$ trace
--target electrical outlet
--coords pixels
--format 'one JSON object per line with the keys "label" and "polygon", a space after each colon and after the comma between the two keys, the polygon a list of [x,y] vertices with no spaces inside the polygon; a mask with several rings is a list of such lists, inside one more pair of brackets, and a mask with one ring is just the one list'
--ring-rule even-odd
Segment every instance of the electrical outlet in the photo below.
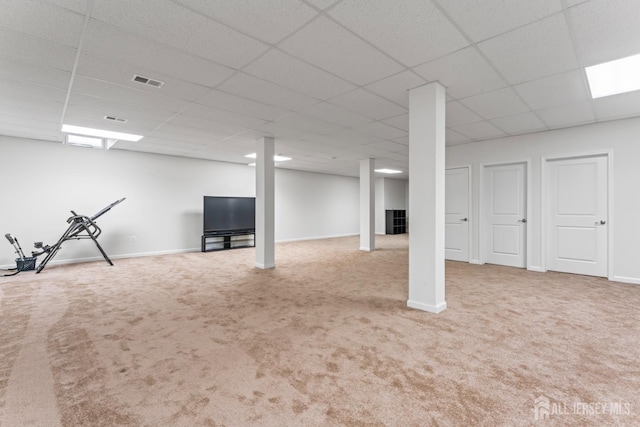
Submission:
{"label": "electrical outlet", "polygon": [[135,235],[131,235],[130,239],[132,243],[133,242],[136,242],[137,238],[137,236]]}

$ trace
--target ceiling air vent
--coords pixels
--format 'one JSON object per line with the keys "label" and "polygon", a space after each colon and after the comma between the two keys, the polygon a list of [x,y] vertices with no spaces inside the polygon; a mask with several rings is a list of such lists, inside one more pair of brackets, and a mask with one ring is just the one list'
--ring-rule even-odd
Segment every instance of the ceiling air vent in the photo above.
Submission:
{"label": "ceiling air vent", "polygon": [[143,76],[138,75],[134,75],[132,79],[132,81],[138,82],[143,84],[152,86],[158,88],[162,87],[164,84],[164,82],[158,80],[154,80]]}
{"label": "ceiling air vent", "polygon": [[121,123],[125,123],[129,120],[121,118],[120,118],[113,116],[105,116],[104,119],[106,120],[113,121]]}

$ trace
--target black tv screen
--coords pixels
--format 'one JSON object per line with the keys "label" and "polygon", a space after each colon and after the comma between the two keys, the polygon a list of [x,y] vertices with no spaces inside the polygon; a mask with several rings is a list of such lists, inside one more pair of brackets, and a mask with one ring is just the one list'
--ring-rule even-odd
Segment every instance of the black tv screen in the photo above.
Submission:
{"label": "black tv screen", "polygon": [[222,197],[204,196],[204,207],[203,216],[205,233],[242,231],[255,230],[255,197]]}

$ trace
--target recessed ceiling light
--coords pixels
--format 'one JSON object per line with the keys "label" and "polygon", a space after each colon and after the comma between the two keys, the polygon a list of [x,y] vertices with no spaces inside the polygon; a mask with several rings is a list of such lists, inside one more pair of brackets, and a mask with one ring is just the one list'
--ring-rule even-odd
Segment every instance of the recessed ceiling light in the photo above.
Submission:
{"label": "recessed ceiling light", "polygon": [[[292,160],[292,158],[280,155],[274,155],[274,161],[287,161]],[[254,153],[250,153],[252,154],[245,155],[245,157],[250,158],[256,158],[258,154]]]}
{"label": "recessed ceiling light", "polygon": [[125,133],[109,131],[98,129],[75,126],[71,125],[63,124],[61,131],[66,133],[89,136],[92,136],[117,140],[123,140],[136,142],[143,138],[144,136]]}
{"label": "recessed ceiling light", "polygon": [[256,165],[256,163],[249,163],[248,166],[255,167]]}
{"label": "recessed ceiling light", "polygon": [[402,171],[390,169],[382,168],[384,169],[376,169],[375,172],[389,174],[395,174],[402,173]]}
{"label": "recessed ceiling light", "polygon": [[640,90],[640,54],[588,67],[585,68],[591,92],[592,98],[597,98],[639,90]]}

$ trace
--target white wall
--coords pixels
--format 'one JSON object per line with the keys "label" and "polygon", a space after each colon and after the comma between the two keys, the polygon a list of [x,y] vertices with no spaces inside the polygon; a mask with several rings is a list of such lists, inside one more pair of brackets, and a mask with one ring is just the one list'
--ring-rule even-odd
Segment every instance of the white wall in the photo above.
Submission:
{"label": "white wall", "polygon": [[529,269],[542,269],[545,255],[543,244],[542,215],[541,210],[543,178],[541,174],[543,158],[556,158],[612,151],[613,192],[610,196],[613,206],[613,217],[607,219],[613,231],[612,279],[640,284],[640,263],[637,258],[640,253],[640,222],[637,217],[640,209],[640,118],[622,120],[476,143],[448,147],[446,154],[447,167],[472,165],[472,204],[471,231],[472,235],[471,260],[477,262],[480,258],[480,177],[483,165],[528,161],[530,166],[531,214],[529,218],[530,240]]}
{"label": "white wall", "polygon": [[[99,219],[98,224],[104,231],[99,240],[111,258],[158,253],[168,253],[199,250],[202,231],[202,196],[255,196],[255,169],[244,165],[116,150],[107,151],[74,147],[56,143],[0,136],[0,187],[2,198],[0,213],[0,232],[18,237],[25,253],[29,255],[36,240],[53,245],[67,228],[66,219],[71,215],[70,210],[90,216],[117,199],[127,197],[125,201]],[[277,169],[276,174],[276,241],[353,234],[358,234],[358,179],[352,178]],[[53,262],[102,258],[91,241],[74,241],[65,243]],[[0,266],[15,266],[13,250],[4,239],[0,246]]]}

